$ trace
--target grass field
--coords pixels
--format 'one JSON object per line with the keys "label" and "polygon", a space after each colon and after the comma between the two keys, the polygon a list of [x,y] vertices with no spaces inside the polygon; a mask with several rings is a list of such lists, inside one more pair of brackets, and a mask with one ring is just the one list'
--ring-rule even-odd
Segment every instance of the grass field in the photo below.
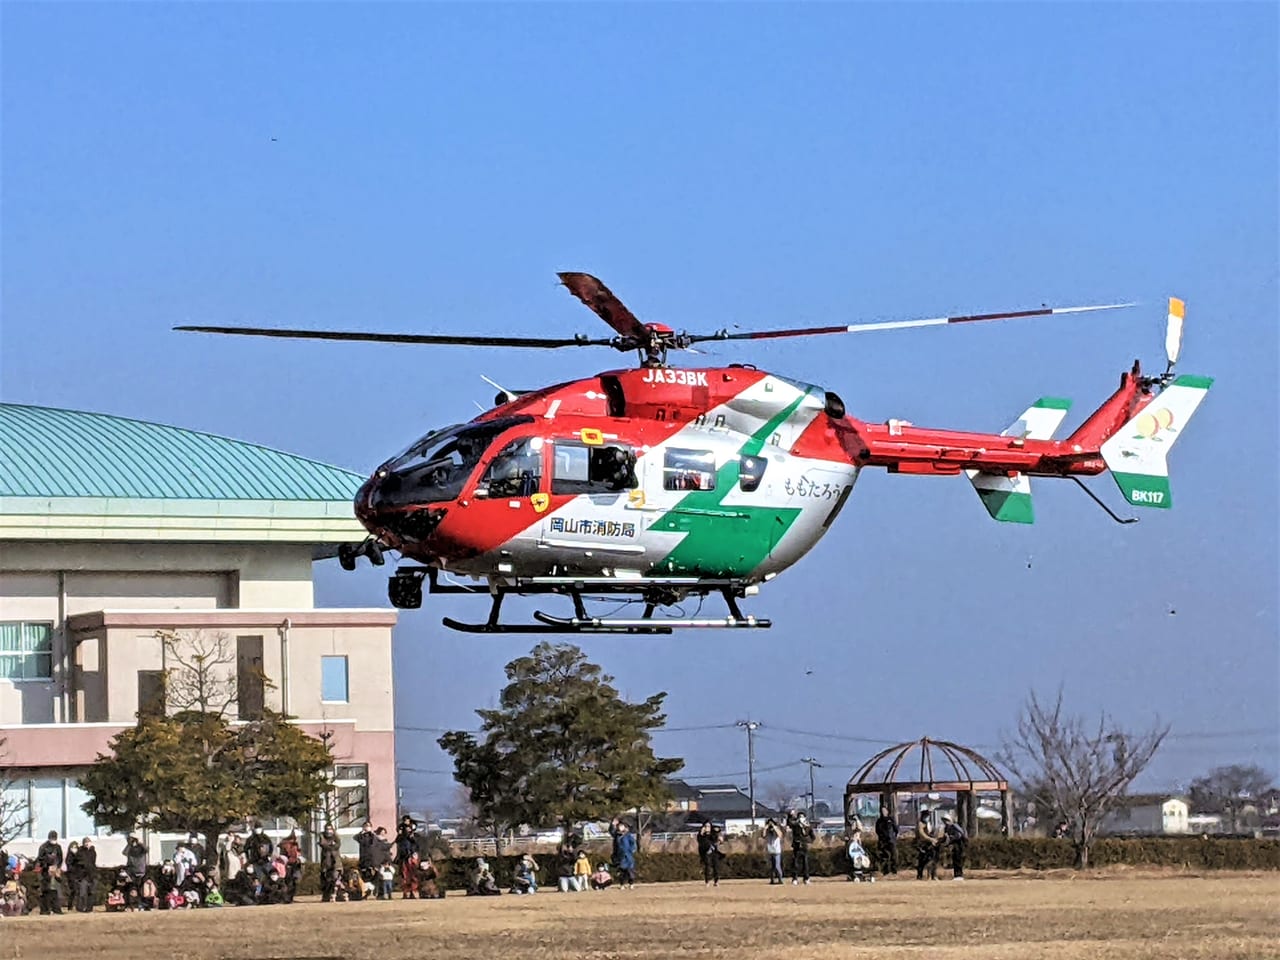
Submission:
{"label": "grass field", "polygon": [[341,958],[345,960],[494,960],[560,957],[639,960],[673,956],[795,959],[868,957],[1099,958],[1280,958],[1280,876],[1229,874],[1196,876],[1108,871],[1080,878],[1066,874],[921,883],[904,876],[870,885],[823,879],[808,887],[771,887],[762,881],[726,881],[718,889],[685,883],[567,895],[544,890],[533,896],[335,904],[299,903],[290,906],[115,915],[101,914],[0,920],[0,958],[67,958],[257,960],[267,958]]}

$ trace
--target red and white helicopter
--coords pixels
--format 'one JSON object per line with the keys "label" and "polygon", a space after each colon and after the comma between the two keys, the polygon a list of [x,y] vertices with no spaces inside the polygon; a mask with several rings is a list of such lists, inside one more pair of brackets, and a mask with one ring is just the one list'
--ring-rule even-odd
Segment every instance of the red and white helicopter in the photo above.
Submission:
{"label": "red and white helicopter", "polygon": [[[850,415],[835,392],[741,364],[691,369],[668,366],[668,353],[706,342],[817,336],[1080,313],[1132,304],[1094,305],[811,328],[693,334],[638,320],[599,280],[585,273],[560,273],[563,284],[616,332],[611,338],[545,338],[289,330],[247,327],[182,326],[178,330],[291,338],[533,348],[604,346],[638,353],[640,365],[527,392],[500,390],[493,408],[466,422],[431,432],[377,468],[359,491],[353,505],[370,538],[340,550],[342,566],[351,570],[361,554],[380,566],[388,549],[421,565],[400,567],[390,580],[389,597],[397,607],[419,608],[425,581],[431,593],[482,593],[491,596],[491,613],[482,624],[443,620],[451,628],[476,632],[594,632],[669,633],[675,627],[768,627],[771,621],[743,614],[738,602],[803,557],[834,523],[864,467],[882,467],[895,474],[965,475],[996,521],[1032,523],[1031,476],[1078,479],[1110,470],[1127,501],[1134,506],[1171,507],[1166,456],[1213,381],[1207,377],[1173,374],[1182,338],[1184,304],[1170,299],[1164,374],[1144,376],[1137,361],[1108,399],[1065,440],[1050,439],[1071,406],[1068,400],[1043,397],[1000,434],[922,428],[900,420],[869,424]],[[569,618],[534,612],[535,623],[503,623],[501,603],[508,594],[569,596],[575,612]],[[725,617],[665,616],[669,607],[718,593],[728,606]],[[585,603],[603,595],[643,604],[639,617],[593,616]],[[442,572],[476,579],[475,586],[440,576]]]}

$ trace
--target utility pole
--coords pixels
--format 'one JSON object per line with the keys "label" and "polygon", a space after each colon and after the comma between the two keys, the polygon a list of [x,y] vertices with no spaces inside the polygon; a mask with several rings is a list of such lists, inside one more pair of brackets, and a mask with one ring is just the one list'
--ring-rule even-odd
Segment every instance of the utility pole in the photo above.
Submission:
{"label": "utility pole", "polygon": [[814,771],[815,767],[820,769],[823,765],[812,757],[801,758],[801,762],[806,763],[809,768],[810,789],[809,794],[809,816],[811,821],[816,821]]}
{"label": "utility pole", "polygon": [[736,726],[745,728],[747,733],[749,776],[749,794],[751,810],[751,828],[753,832],[756,825],[756,804],[754,794],[754,744],[753,735],[755,730],[762,725],[758,722],[749,720],[745,721],[737,721]]}

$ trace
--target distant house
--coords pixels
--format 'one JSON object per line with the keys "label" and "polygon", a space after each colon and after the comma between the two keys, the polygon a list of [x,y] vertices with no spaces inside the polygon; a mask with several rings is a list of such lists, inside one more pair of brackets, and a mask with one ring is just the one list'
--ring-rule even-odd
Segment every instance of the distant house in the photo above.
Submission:
{"label": "distant house", "polygon": [[[728,834],[750,831],[752,819],[752,805],[749,795],[733,784],[692,785],[682,780],[670,780],[668,784],[674,797],[668,809],[672,812],[684,812],[684,830],[696,830],[706,819],[720,824]],[[781,817],[779,812],[758,800],[755,804],[755,821],[758,827],[767,819]]]}
{"label": "distant house", "polygon": [[1183,834],[1190,832],[1189,809],[1186,800],[1180,797],[1162,794],[1142,794],[1122,797],[1104,818],[1099,833],[1118,835],[1160,835]]}

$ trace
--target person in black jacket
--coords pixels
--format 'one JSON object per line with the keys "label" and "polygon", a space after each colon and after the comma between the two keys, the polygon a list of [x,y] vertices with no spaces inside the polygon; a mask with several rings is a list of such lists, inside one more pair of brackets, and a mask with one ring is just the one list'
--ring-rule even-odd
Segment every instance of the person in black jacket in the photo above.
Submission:
{"label": "person in black jacket", "polygon": [[37,853],[36,863],[41,875],[40,894],[40,913],[44,915],[52,913],[61,915],[61,880],[63,864],[63,852],[58,840],[57,831],[50,831],[46,842],[41,845]]}
{"label": "person in black jacket", "polygon": [[97,865],[97,851],[90,837],[84,837],[80,847],[80,857],[84,875],[82,881],[77,885],[75,893],[75,909],[80,912],[92,912],[96,897]]}
{"label": "person in black jacket", "polygon": [[136,834],[129,834],[123,853],[126,861],[125,869],[130,882],[133,901],[139,897],[141,885],[146,876],[148,865],[148,848],[140,840]]}
{"label": "person in black jacket", "polygon": [[331,824],[326,825],[319,840],[322,902],[328,902],[332,900],[340,869],[340,840]]}
{"label": "person in black jacket", "polygon": [[797,813],[794,809],[788,812],[786,824],[791,835],[793,852],[792,867],[792,885],[798,885],[802,875],[804,884],[810,884],[809,863],[809,847],[816,834],[803,811]]}
{"label": "person in black jacket", "polygon": [[944,840],[951,853],[951,863],[953,871],[953,880],[964,880],[964,862],[968,839],[968,834],[960,824],[947,815],[942,818]]}
{"label": "person in black jacket", "polygon": [[376,871],[379,864],[375,864],[377,844],[377,838],[371,821],[366,820],[363,825],[362,830],[355,838],[358,849],[358,870],[362,880],[376,885],[377,880]]}
{"label": "person in black jacket", "polygon": [[247,858],[253,872],[256,883],[255,895],[259,895],[265,888],[271,874],[271,862],[274,845],[270,838],[263,830],[260,823],[256,825],[246,844]]}
{"label": "person in black jacket", "polygon": [[[393,849],[391,841],[387,838],[387,831],[385,827],[378,827],[375,832],[373,855],[374,873],[380,876],[381,869],[393,861]],[[378,899],[391,899],[390,890],[385,891],[385,898],[383,886],[375,880],[375,887]]]}
{"label": "person in black jacket", "polygon": [[402,898],[409,899],[417,897],[419,892],[418,864],[420,859],[418,835],[418,824],[407,814],[402,817],[398,827],[395,845],[395,857],[399,870]]}
{"label": "person in black jacket", "polygon": [[877,840],[877,846],[881,867],[881,872],[885,875],[898,873],[898,866],[896,845],[899,831],[896,821],[890,814],[888,807],[882,805],[880,809],[880,815],[875,824],[875,832]]}
{"label": "person in black jacket", "polygon": [[721,832],[713,822],[706,820],[702,825],[697,835],[698,853],[703,866],[704,878],[704,885],[713,884],[718,887]]}

